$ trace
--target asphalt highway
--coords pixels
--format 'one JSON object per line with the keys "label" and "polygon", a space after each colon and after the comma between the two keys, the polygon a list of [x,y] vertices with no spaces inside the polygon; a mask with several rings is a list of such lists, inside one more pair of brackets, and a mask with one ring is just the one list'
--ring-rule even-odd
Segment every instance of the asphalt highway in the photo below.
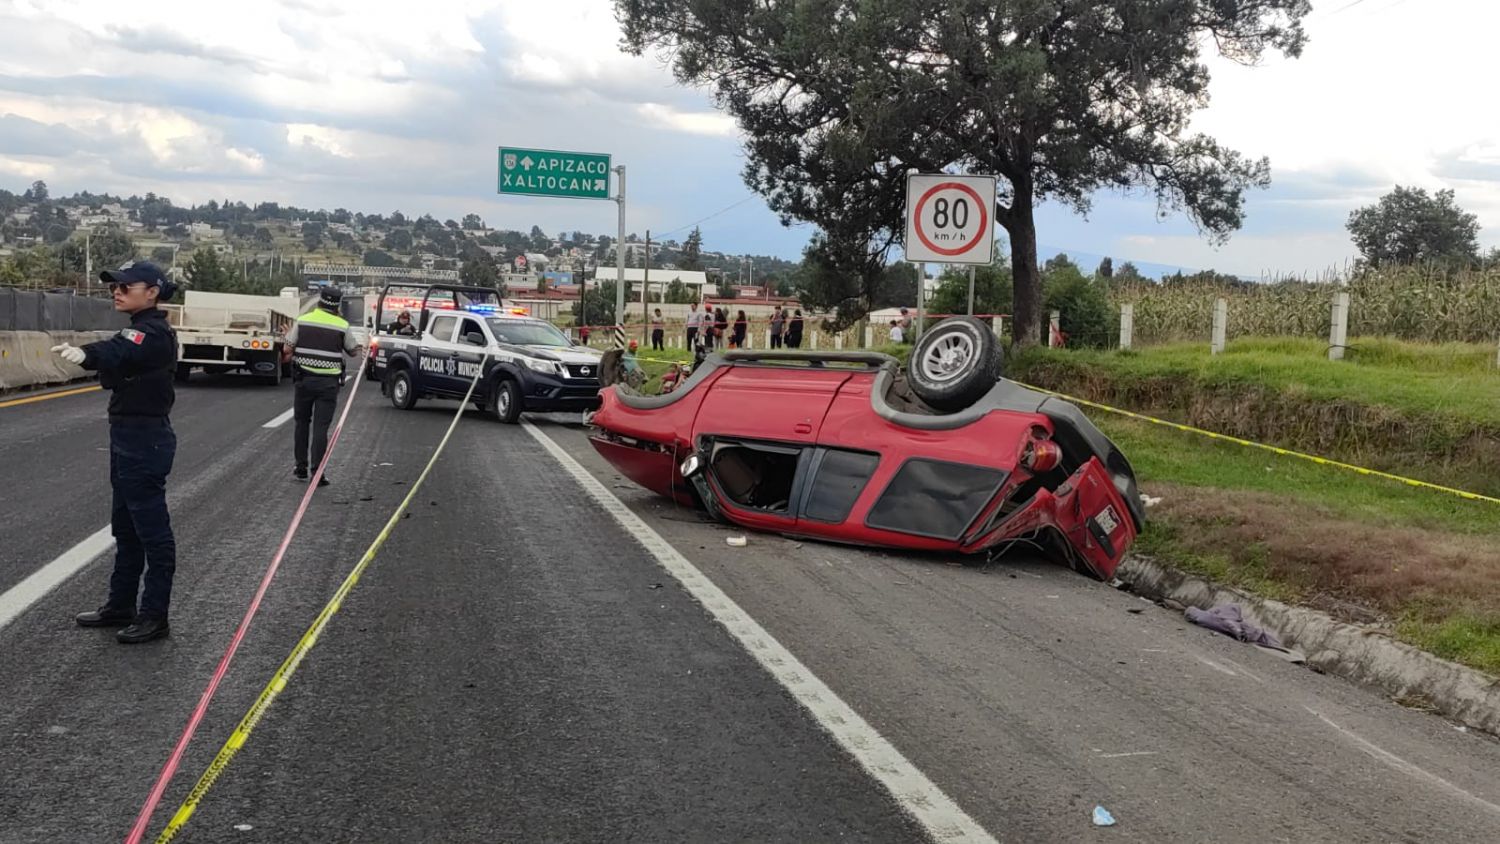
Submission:
{"label": "asphalt highway", "polygon": [[[547,438],[695,568],[982,830],[1000,841],[1500,841],[1500,743],[1187,624],[1177,615],[1019,551],[988,567],[750,535],[746,548],[726,545],[727,530],[631,486],[594,454],[576,416],[529,417],[530,429],[466,415],[416,503],[177,841],[921,841],[933,838],[907,794],[894,793],[856,757],[864,740],[839,736],[662,565],[662,553],[604,507],[536,437]],[[71,615],[101,603],[109,564],[107,553],[27,602],[0,631],[0,842],[121,841],[237,624],[304,488],[290,479],[291,422],[267,428],[289,408],[291,392],[222,376],[180,387],[174,421],[180,448],[169,488],[180,556],[170,638],[144,646],[118,646],[109,631],[77,629]],[[333,486],[320,490],[254,625],[151,826],[157,832],[416,479],[457,406],[441,401],[398,412],[364,383],[330,467]],[[105,395],[94,391],[0,409],[0,611],[17,600],[17,586],[108,524]],[[1104,830],[1090,824],[1094,805],[1105,805],[1119,823]]]}

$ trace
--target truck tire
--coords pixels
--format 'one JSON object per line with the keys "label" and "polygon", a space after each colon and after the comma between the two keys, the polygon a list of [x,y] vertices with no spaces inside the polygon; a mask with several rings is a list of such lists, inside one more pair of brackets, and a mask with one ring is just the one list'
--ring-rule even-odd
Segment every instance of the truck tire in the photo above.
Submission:
{"label": "truck tire", "polygon": [[944,412],[955,412],[969,407],[992,389],[1002,373],[1002,352],[996,337],[986,325],[971,317],[953,317],[938,323],[921,336],[911,354],[907,369],[907,380],[915,395],[934,409]]}
{"label": "truck tire", "polygon": [[404,369],[397,369],[390,374],[388,391],[393,406],[402,410],[411,410],[416,404],[415,388],[409,372]]}
{"label": "truck tire", "polygon": [[521,392],[517,384],[511,377],[501,377],[497,380],[491,405],[495,417],[501,422],[507,424],[517,424],[522,410],[522,399]]}
{"label": "truck tire", "polygon": [[183,384],[188,382],[191,376],[192,368],[191,364],[181,363],[177,363],[174,375],[174,381],[179,384]]}

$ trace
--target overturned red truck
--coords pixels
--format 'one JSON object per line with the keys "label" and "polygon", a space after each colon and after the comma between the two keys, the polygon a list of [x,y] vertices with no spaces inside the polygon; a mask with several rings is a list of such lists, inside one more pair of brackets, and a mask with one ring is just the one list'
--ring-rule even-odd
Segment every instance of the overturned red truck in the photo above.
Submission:
{"label": "overturned red truck", "polygon": [[1002,350],[986,325],[969,317],[944,320],[923,335],[904,371],[892,356],[868,352],[733,351],[706,357],[671,394],[641,395],[622,383],[606,386],[591,422],[594,447],[628,478],[650,490],[705,509],[716,518],[751,529],[834,542],[935,552],[986,553],[1018,541],[1033,543],[1084,574],[1108,580],[1144,524],[1144,508],[1133,471],[1123,454],[1072,404],[1001,378]]}

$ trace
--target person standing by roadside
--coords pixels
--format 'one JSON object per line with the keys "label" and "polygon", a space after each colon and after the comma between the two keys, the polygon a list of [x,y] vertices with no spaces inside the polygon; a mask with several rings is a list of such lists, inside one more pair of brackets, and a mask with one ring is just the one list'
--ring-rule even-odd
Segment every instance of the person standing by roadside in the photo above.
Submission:
{"label": "person standing by roadside", "polygon": [[770,347],[773,349],[782,348],[783,335],[783,331],[785,324],[785,315],[780,304],[774,308],[770,321]]}
{"label": "person standing by roadside", "polygon": [[715,332],[715,341],[716,347],[722,348],[726,341],[729,326],[729,322],[727,310],[723,307],[719,307],[716,311],[714,324]]}
{"label": "person standing by roadside", "polygon": [[[313,471],[321,464],[327,449],[327,437],[344,371],[344,356],[357,354],[358,347],[347,322],[338,314],[343,294],[337,287],[324,287],[319,297],[318,306],[300,317],[285,339],[282,361],[293,363],[294,397],[294,477],[298,480],[308,480],[310,465]],[[319,480],[318,486],[327,486],[331,482],[325,473]]]}
{"label": "person standing by roadside", "polygon": [[658,351],[664,350],[664,335],[665,325],[661,309],[656,307],[651,324],[651,335],[652,349]]}
{"label": "person standing by roadside", "polygon": [[115,639],[124,644],[142,643],[169,635],[168,613],[176,563],[176,546],[165,495],[165,483],[174,462],[177,441],[168,416],[176,400],[173,382],[178,350],[176,337],[158,303],[171,299],[176,286],[150,261],[138,261],[120,270],[102,272],[99,277],[111,290],[115,309],[130,314],[130,326],[109,339],[79,347],[64,343],[51,349],[68,362],[99,373],[100,386],[112,393],[108,404],[112,501],[111,525],[116,545],[114,567],[105,604],[96,610],[75,616],[76,624],[86,627],[122,626]]}
{"label": "person standing by roadside", "polygon": [[804,321],[801,309],[796,309],[793,316],[789,321],[784,340],[786,347],[796,349],[800,348],[803,339]]}
{"label": "person standing by roadside", "polygon": [[731,345],[732,348],[741,349],[745,348],[746,339],[748,328],[748,320],[745,310],[738,310],[734,324]]}
{"label": "person standing by roadside", "polygon": [[690,310],[687,316],[685,330],[685,340],[687,348],[690,352],[695,349],[703,316],[700,312],[698,303],[694,302],[690,306]]}
{"label": "person standing by roadside", "polygon": [[890,327],[890,342],[893,344],[903,344],[905,340],[905,332],[900,320],[892,320]]}

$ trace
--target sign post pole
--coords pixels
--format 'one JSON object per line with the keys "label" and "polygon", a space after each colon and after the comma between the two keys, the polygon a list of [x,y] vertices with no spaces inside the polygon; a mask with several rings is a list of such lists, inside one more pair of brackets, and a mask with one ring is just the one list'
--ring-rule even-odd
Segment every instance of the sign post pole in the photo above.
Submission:
{"label": "sign post pole", "polygon": [[913,341],[922,334],[924,326],[924,308],[926,273],[926,262],[918,262],[918,279],[916,301],[916,313],[914,337],[908,339]]}
{"label": "sign post pole", "polygon": [[625,349],[624,326],[625,311],[626,215],[626,169],[624,165],[619,165],[613,169],[618,175],[618,194],[616,198],[619,208],[617,251],[617,280],[614,337],[614,348],[621,350]]}
{"label": "sign post pole", "polygon": [[969,316],[973,316],[975,312],[975,266],[970,264],[968,272],[968,280],[969,284],[968,291],[968,308],[967,312]]}

